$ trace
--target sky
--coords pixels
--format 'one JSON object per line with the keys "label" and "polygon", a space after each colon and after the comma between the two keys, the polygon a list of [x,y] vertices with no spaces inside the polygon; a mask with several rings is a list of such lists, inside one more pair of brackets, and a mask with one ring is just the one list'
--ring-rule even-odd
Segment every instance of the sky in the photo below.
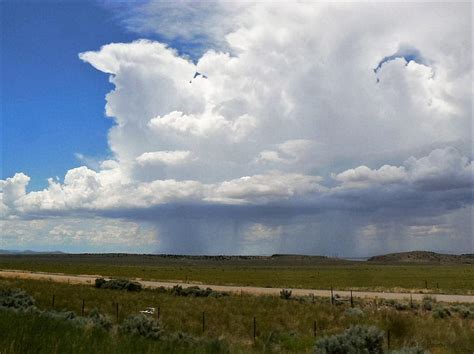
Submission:
{"label": "sky", "polygon": [[427,250],[452,253],[473,253],[474,151],[472,143],[472,5],[468,3],[404,3],[212,2],[163,2],[154,0],[134,2],[90,1],[1,1],[1,112],[0,249],[60,250],[67,252],[111,252],[209,254],[258,254],[291,253],[354,257],[413,250]]}

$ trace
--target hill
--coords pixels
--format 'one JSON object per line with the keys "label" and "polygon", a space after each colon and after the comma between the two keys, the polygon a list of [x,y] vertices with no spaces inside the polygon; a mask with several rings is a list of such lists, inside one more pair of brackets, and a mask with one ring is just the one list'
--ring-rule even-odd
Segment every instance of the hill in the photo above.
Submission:
{"label": "hill", "polygon": [[366,261],[370,262],[391,263],[461,263],[474,264],[474,254],[464,254],[458,255],[446,254],[442,254],[433,252],[423,251],[412,251],[410,252],[392,253],[384,255],[380,255],[371,257]]}

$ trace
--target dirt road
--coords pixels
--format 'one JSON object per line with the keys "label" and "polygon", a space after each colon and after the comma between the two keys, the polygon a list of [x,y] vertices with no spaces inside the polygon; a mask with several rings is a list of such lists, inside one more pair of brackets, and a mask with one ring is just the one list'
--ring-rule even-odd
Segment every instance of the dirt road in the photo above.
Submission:
{"label": "dirt road", "polygon": [[[255,295],[270,295],[279,296],[281,288],[250,287],[246,286],[234,286],[173,282],[150,281],[138,280],[145,287],[152,288],[156,288],[161,286],[169,288],[179,284],[185,287],[196,286],[203,288],[209,287],[217,291],[237,293],[243,293]],[[0,272],[0,277],[9,278],[14,278],[44,280],[74,284],[93,284],[96,278],[101,277],[100,275],[71,275],[51,273],[31,272],[12,270],[4,270]],[[414,293],[371,292],[367,291],[353,291],[353,297],[362,298],[369,298],[392,299],[396,300],[409,299],[411,295],[413,300],[420,301],[426,294]],[[474,303],[474,295],[468,295],[428,294],[441,302],[451,302]],[[331,297],[331,290],[303,289],[291,289],[294,296],[307,296],[311,294],[318,297]],[[350,296],[350,291],[346,291],[334,290],[334,295],[338,295],[342,297],[346,297]]]}

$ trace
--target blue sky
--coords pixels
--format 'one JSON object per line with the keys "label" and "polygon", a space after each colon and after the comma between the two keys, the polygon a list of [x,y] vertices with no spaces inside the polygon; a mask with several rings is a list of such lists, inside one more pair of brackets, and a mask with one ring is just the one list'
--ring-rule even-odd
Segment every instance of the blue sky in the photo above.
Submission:
{"label": "blue sky", "polygon": [[104,118],[105,95],[112,87],[105,76],[79,60],[78,53],[97,48],[111,42],[126,42],[136,39],[137,35],[127,32],[107,8],[95,2],[87,1],[39,2],[8,1],[1,4],[3,13],[2,22],[2,133],[2,180],[18,171],[23,171],[33,177],[28,189],[36,190],[47,186],[47,178],[57,176],[61,178],[67,170],[80,164],[74,153],[81,153],[87,156],[106,157],[109,153],[107,142],[107,132],[113,122]]}
{"label": "blue sky", "polygon": [[[462,253],[473,251],[472,206],[474,202],[472,130],[472,61],[471,4],[349,3],[173,2],[157,0],[123,2],[103,1],[2,1],[1,56],[2,110],[0,200],[0,248],[75,251],[116,251],[229,254],[309,253],[354,256],[419,249]],[[48,185],[47,178],[59,178]],[[196,71],[206,75],[193,78]]]}

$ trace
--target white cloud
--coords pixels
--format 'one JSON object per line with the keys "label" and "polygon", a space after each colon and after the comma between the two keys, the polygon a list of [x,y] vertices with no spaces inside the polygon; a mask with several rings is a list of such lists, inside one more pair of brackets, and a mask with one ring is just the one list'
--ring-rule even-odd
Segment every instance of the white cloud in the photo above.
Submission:
{"label": "white cloud", "polygon": [[194,51],[199,52],[199,48],[217,48],[225,46],[225,37],[227,33],[237,26],[247,6],[247,3],[233,2],[212,1],[200,2],[184,1],[174,2],[154,0],[140,3],[124,3],[111,2],[111,8],[116,10],[116,17],[120,18],[126,26],[128,30],[143,35],[157,34],[161,37],[170,40],[191,42],[195,44]]}
{"label": "white cloud", "polygon": [[249,226],[245,232],[244,240],[247,242],[271,241],[276,239],[282,235],[283,229],[281,226],[277,226],[273,227],[266,225],[258,223],[254,223]]}
{"label": "white cloud", "polygon": [[445,225],[412,225],[414,226],[409,226],[408,231],[409,234],[413,236],[436,236],[440,234],[448,234],[453,232],[452,228]]}
{"label": "white cloud", "polygon": [[148,152],[144,153],[136,158],[137,162],[141,165],[157,164],[172,165],[177,165],[185,163],[191,160],[191,151],[156,151],[154,152]]}
{"label": "white cloud", "polygon": [[419,158],[411,157],[404,162],[404,166],[395,166],[385,165],[377,169],[371,169],[366,166],[360,166],[354,169],[350,169],[337,174],[332,175],[335,180],[342,182],[344,187],[366,187],[372,184],[414,184],[426,188],[434,188],[443,189],[472,187],[474,172],[474,164],[466,156],[462,156],[459,151],[452,147],[448,147],[443,149],[435,149],[429,155]]}
{"label": "white cloud", "polygon": [[[446,145],[454,141],[469,141],[471,136],[469,83],[472,72],[469,53],[462,51],[470,33],[468,17],[461,5],[406,6],[402,4],[384,4],[385,10],[382,14],[376,5],[358,4],[357,17],[349,4],[248,4],[239,10],[240,26],[227,35],[228,46],[234,55],[212,50],[205,52],[195,63],[179,57],[175,51],[159,43],[147,41],[106,45],[100,51],[83,53],[80,57],[100,70],[113,75],[112,82],[117,86],[107,97],[106,110],[117,122],[110,135],[110,145],[120,163],[129,163],[148,151],[190,151],[204,163],[181,167],[168,176],[158,169],[142,171],[146,177],[200,180],[205,174],[212,182],[238,178],[246,174],[265,174],[270,163],[285,163],[281,170],[291,173],[307,173],[341,160],[345,161],[399,157],[401,148],[408,153],[434,143]],[[429,59],[419,63],[398,58],[384,63],[377,72],[372,71],[382,59],[407,44]],[[176,8],[153,3],[148,6],[172,14],[198,11],[192,5]],[[435,36],[448,43],[442,48],[431,39]],[[207,80],[200,76],[190,82],[196,71],[207,74]],[[452,53],[459,53],[457,61],[453,63]],[[350,39],[337,33],[350,33]],[[225,8],[227,4],[219,3],[216,7]],[[193,29],[181,23],[187,32]],[[206,21],[208,13],[201,16]]]}
{"label": "white cloud", "polygon": [[305,139],[294,139],[292,140],[288,140],[278,145],[279,150],[283,153],[295,159],[300,159],[303,155],[308,154],[314,146],[314,144],[311,140]]}
{"label": "white cloud", "polygon": [[246,114],[240,116],[233,122],[225,119],[223,116],[214,114],[211,112],[206,112],[200,115],[185,115],[181,112],[174,111],[163,117],[159,116],[151,119],[147,126],[159,133],[164,132],[168,133],[173,132],[185,136],[190,135],[202,138],[206,138],[212,135],[221,133],[237,141],[243,139],[255,126],[256,119]]}
{"label": "white cloud", "polygon": [[407,177],[405,166],[398,167],[385,165],[375,171],[365,166],[360,166],[354,169],[350,169],[336,175],[333,174],[333,178],[347,185],[364,187],[371,183],[389,184],[394,183],[400,183],[405,181]]}
{"label": "white cloud", "polygon": [[316,154],[317,154],[316,145],[313,141],[306,139],[295,139],[291,140],[288,140],[282,143],[276,145],[277,151],[267,150],[261,151],[255,161],[258,162],[289,163],[296,163],[302,160],[307,160]]}
{"label": "white cloud", "polygon": [[260,152],[257,158],[256,157],[256,162],[274,162],[276,163],[281,162],[285,162],[285,160],[281,157],[277,151],[265,150],[261,152]]}
{"label": "white cloud", "polygon": [[261,175],[247,176],[224,182],[212,189],[211,195],[205,199],[209,201],[229,203],[255,203],[260,204],[275,201],[279,201],[297,197],[301,198],[308,194],[316,193],[325,189],[319,183],[322,179],[317,176],[308,176],[297,174],[282,174],[276,172],[266,175]]}
{"label": "white cloud", "polygon": [[10,207],[14,207],[15,202],[26,194],[26,187],[31,178],[22,173],[16,173],[14,176],[5,180],[0,180],[0,190],[2,193],[2,201],[5,205]]}
{"label": "white cloud", "polygon": [[444,149],[438,149],[434,150],[427,156],[417,159],[413,157],[409,158],[405,163],[411,180],[428,188],[439,188],[441,189],[470,187],[472,188],[474,180],[474,165],[472,160],[470,161],[468,157],[464,156],[455,148],[449,147]]}
{"label": "white cloud", "polygon": [[134,222],[115,219],[93,218],[86,221],[80,218],[71,218],[67,217],[60,219],[26,220],[0,220],[0,228],[2,232],[0,239],[0,249],[29,249],[43,251],[66,250],[73,252],[82,251],[86,248],[102,251],[109,251],[142,252],[153,253],[159,242],[159,237],[155,228],[148,226],[142,226]]}

